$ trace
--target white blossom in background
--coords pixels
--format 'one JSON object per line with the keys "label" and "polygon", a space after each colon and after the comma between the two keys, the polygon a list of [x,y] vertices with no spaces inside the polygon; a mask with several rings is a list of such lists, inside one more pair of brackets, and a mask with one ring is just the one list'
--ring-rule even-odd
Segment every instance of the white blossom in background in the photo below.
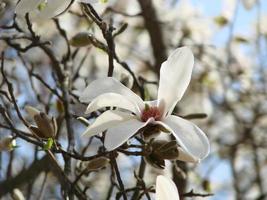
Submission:
{"label": "white blossom in background", "polygon": [[107,130],[104,145],[110,151],[118,147],[124,143],[141,129],[145,127],[149,124],[162,126],[173,134],[180,146],[182,160],[187,161],[192,161],[197,162],[206,157],[210,150],[209,142],[205,134],[194,124],[180,117],[171,114],[177,103],[182,97],[190,81],[194,63],[194,58],[191,50],[187,47],[183,47],[175,50],[161,66],[158,94],[158,99],[154,101],[144,101],[137,95],[118,81],[111,77],[107,77],[95,80],[84,90],[80,97],[80,101],[85,102],[91,102],[87,108],[86,113],[90,113],[106,107],[116,107],[123,110],[109,110],[100,115],[85,131],[83,134],[91,137]]}
{"label": "white blossom in background", "polygon": [[12,196],[13,200],[25,200],[25,198],[22,192],[17,188],[15,188],[12,193]]}
{"label": "white blossom in background", "polygon": [[213,108],[211,100],[210,100],[208,92],[204,89],[202,88],[198,88],[196,89],[192,90],[194,91],[189,90],[188,95],[185,96],[180,103],[180,107],[181,109],[179,111],[184,114],[189,113],[203,113],[207,114],[208,117],[212,116],[213,110]]}
{"label": "white blossom in background", "polygon": [[16,146],[16,140],[11,136],[6,136],[8,137],[0,138],[0,152],[7,151],[12,151]]}
{"label": "white blossom in background", "polygon": [[174,182],[170,179],[164,176],[160,175],[158,175],[156,181],[156,196],[155,200],[179,200],[179,194],[176,186]]}
{"label": "white blossom in background", "polygon": [[248,10],[252,9],[257,2],[257,0],[242,0],[242,2],[245,8]]}
{"label": "white blossom in background", "polygon": [[[38,20],[42,20],[51,18],[56,16],[60,14],[66,10],[70,5],[72,2],[72,0],[20,0],[17,5],[16,8],[16,14],[20,16],[25,16],[26,13],[30,13],[30,15],[33,20],[37,19]],[[77,2],[86,3],[96,3],[99,1],[97,0],[76,0]]]}
{"label": "white blossom in background", "polygon": [[[260,22],[256,22],[259,23],[259,29],[260,33],[264,35],[265,37],[267,34],[267,28],[266,24],[267,16],[265,12],[260,18]],[[258,26],[256,23],[255,26]],[[255,36],[257,34],[256,32]]]}
{"label": "white blossom in background", "polygon": [[[184,45],[192,45],[201,44],[206,43],[204,44],[209,44],[213,35],[212,19],[209,16],[208,18],[200,7],[194,5],[191,1],[185,0],[179,0],[174,7],[172,3],[166,5],[166,1],[162,1],[162,3],[156,7],[160,11],[162,20],[169,22],[174,22],[168,24],[171,26],[165,25],[167,26],[163,29],[166,40],[172,43],[171,45],[177,45],[178,41],[182,41]],[[175,35],[171,34],[175,30]]]}
{"label": "white blossom in background", "polygon": [[237,4],[237,0],[224,0],[223,3],[222,7],[222,11],[221,16],[225,17],[228,21],[232,21],[236,7]]}

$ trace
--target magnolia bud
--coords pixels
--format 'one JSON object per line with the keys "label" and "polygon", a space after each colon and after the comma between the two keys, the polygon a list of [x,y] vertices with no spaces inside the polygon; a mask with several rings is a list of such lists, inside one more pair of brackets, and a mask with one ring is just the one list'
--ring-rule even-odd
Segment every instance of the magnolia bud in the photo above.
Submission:
{"label": "magnolia bud", "polygon": [[59,113],[63,113],[64,111],[64,106],[62,102],[61,100],[60,102],[59,98],[56,102],[56,108]]}
{"label": "magnolia bud", "polygon": [[175,141],[155,140],[157,141],[152,141],[148,146],[146,150],[147,150],[147,154],[145,158],[148,163],[157,168],[164,169],[165,165],[165,160],[179,160],[189,162],[198,162],[199,160],[193,157],[187,153],[178,145],[176,141]]}
{"label": "magnolia bud", "polygon": [[54,124],[51,119],[49,119],[47,115],[45,113],[41,112],[40,113],[39,115],[35,115],[34,118],[34,119],[36,123],[38,128],[42,133],[41,135],[42,135],[46,138],[54,138],[55,136],[55,129]]}
{"label": "magnolia bud", "polygon": [[218,16],[214,18],[215,23],[220,26],[222,27],[228,24],[229,22],[227,18],[223,16]]}
{"label": "magnolia bud", "polygon": [[207,192],[211,192],[212,190],[211,189],[211,185],[209,180],[205,179],[202,181],[202,188]]}
{"label": "magnolia bud", "polygon": [[152,139],[150,138],[155,138],[156,136],[160,134],[160,132],[169,133],[170,133],[170,131],[161,125],[157,124],[156,125],[150,124],[149,124],[143,129],[143,133],[142,133],[144,138],[146,141]]}
{"label": "magnolia bud", "polygon": [[247,43],[249,43],[249,40],[247,38],[240,36],[236,36],[233,38],[234,42],[246,44]]}
{"label": "magnolia bud", "polygon": [[32,132],[34,134],[41,138],[55,138],[58,129],[56,120],[53,116],[51,119],[44,113],[40,111],[35,108],[30,106],[26,106],[25,109],[26,111],[34,120],[37,126],[31,125],[30,124],[29,128]]}
{"label": "magnolia bud", "polygon": [[16,147],[16,140],[11,136],[7,136],[7,137],[0,139],[0,152],[5,151],[11,151],[15,148],[13,147]]}
{"label": "magnolia bud", "polygon": [[90,34],[86,32],[82,32],[75,35],[75,36],[70,39],[70,41],[69,41],[72,46],[77,47],[83,47],[88,45],[92,43],[91,42]]}
{"label": "magnolia bud", "polygon": [[178,144],[174,141],[166,142],[168,141],[162,141],[158,140],[160,141],[155,141],[152,145],[154,148],[154,153],[162,159],[170,160],[174,160],[178,158],[179,154],[178,148]]}
{"label": "magnolia bud", "polygon": [[83,173],[81,172],[86,171],[86,173],[99,170],[103,168],[108,164],[110,160],[108,158],[104,157],[98,157],[100,158],[96,158],[90,161],[78,161],[77,164],[77,168],[76,168],[78,173]]}
{"label": "magnolia bud", "polygon": [[145,160],[151,165],[156,168],[163,169],[165,168],[165,163],[164,159],[162,159],[153,154],[149,154],[151,155],[145,157]]}
{"label": "magnolia bud", "polygon": [[96,158],[92,160],[88,163],[87,168],[90,171],[95,171],[100,169],[104,167],[108,164],[110,160],[108,158],[104,157],[98,157],[100,158]]}
{"label": "magnolia bud", "polygon": [[45,134],[36,126],[31,125],[29,128],[33,134],[34,134],[41,138],[47,138]]}
{"label": "magnolia bud", "polygon": [[152,142],[148,147],[147,151],[150,152],[145,158],[146,161],[154,167],[156,168],[163,169],[165,168],[165,163],[164,156],[161,155],[161,150],[162,146],[164,147],[167,143],[168,145],[168,141],[160,140],[156,140],[158,141],[152,141]]}

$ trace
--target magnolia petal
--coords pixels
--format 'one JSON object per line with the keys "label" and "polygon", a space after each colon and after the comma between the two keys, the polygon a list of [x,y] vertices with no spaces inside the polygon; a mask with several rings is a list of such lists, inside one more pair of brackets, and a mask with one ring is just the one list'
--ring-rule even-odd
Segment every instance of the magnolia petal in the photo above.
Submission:
{"label": "magnolia petal", "polygon": [[160,175],[158,175],[156,181],[156,200],[180,200],[177,188],[174,182],[170,179],[164,176]]}
{"label": "magnolia petal", "polygon": [[37,9],[38,5],[45,0],[20,0],[17,5],[15,11],[17,15],[19,15],[24,16],[25,14],[34,10]]}
{"label": "magnolia petal", "polygon": [[73,0],[48,0],[44,8],[40,10],[36,9],[35,12],[32,12],[31,17],[32,20],[43,20],[47,19],[52,18],[64,12],[70,5],[72,1]]}
{"label": "magnolia petal", "polygon": [[186,162],[191,162],[198,163],[199,161],[199,159],[187,153],[180,147],[178,147],[178,150],[179,154],[177,158],[175,159]]}
{"label": "magnolia petal", "polygon": [[132,136],[136,133],[142,128],[147,125],[150,121],[149,119],[147,122],[142,122],[136,119],[130,119],[130,120],[123,122],[107,130],[106,136],[105,138],[104,145],[108,151],[114,150],[114,149],[118,147],[124,143]]}
{"label": "magnolia petal", "polygon": [[119,94],[113,93],[105,93],[101,95],[100,95],[93,100],[88,106],[85,113],[87,114],[95,111],[102,108],[107,107],[116,107],[128,110],[134,113],[138,114],[138,107],[133,104],[133,103],[123,96]]}
{"label": "magnolia petal", "polygon": [[174,108],[177,103],[182,97],[186,90],[188,86],[190,81],[194,63],[194,58],[191,50],[187,47],[183,47],[175,50],[161,66],[160,73],[160,77],[158,95],[158,100],[160,100],[160,104],[159,107],[164,110],[164,116],[168,112],[170,115]]}
{"label": "magnolia petal", "polygon": [[149,107],[156,107],[158,104],[158,100],[154,100],[152,101],[144,101],[144,105],[145,104],[149,105]]}
{"label": "magnolia petal", "polygon": [[192,157],[198,160],[199,161],[204,158],[209,154],[210,150],[210,145],[207,137],[204,132],[195,125],[189,121],[173,115],[171,115],[167,117],[162,121],[169,127],[169,131],[170,129],[177,140],[177,141],[181,146],[185,153],[187,153]]}
{"label": "magnolia petal", "polygon": [[144,107],[144,104],[141,98],[117,80],[111,77],[105,77],[96,80],[92,82],[92,83],[88,85],[80,96],[80,100],[81,102],[85,102],[87,103],[91,101],[96,97],[104,93],[116,93],[122,95],[126,97],[133,102],[137,104],[141,111]]}
{"label": "magnolia petal", "polygon": [[90,137],[98,134],[108,129],[117,125],[134,117],[134,116],[127,113],[116,110],[108,110],[102,114],[90,125],[88,127],[84,132],[82,135],[84,135]]}

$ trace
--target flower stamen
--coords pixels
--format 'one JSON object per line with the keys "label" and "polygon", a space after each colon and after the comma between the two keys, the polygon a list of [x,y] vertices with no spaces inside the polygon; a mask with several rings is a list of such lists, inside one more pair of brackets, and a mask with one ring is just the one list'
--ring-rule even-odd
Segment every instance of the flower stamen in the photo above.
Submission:
{"label": "flower stamen", "polygon": [[154,106],[156,107],[149,107],[146,103],[146,106],[144,110],[142,111],[141,118],[142,121],[145,122],[150,118],[155,118],[153,119],[157,121],[161,119],[161,113],[158,107]]}

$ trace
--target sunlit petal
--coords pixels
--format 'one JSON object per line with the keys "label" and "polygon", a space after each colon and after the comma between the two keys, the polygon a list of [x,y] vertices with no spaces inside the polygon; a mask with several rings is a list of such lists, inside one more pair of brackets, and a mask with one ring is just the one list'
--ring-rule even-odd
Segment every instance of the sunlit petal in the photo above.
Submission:
{"label": "sunlit petal", "polygon": [[199,159],[184,151],[185,150],[180,147],[178,147],[179,154],[177,158],[176,159],[181,161],[188,162],[192,162],[196,163],[200,161]]}
{"label": "sunlit petal", "polygon": [[172,180],[164,176],[160,175],[158,177],[157,175],[156,186],[156,200],[179,200],[179,196],[178,191],[176,186]]}
{"label": "sunlit petal", "polygon": [[100,95],[93,100],[88,106],[86,110],[86,114],[90,113],[102,108],[107,107],[116,107],[128,110],[134,113],[138,114],[138,107],[133,103],[129,100],[123,96],[119,94],[113,93],[105,93],[101,95]]}
{"label": "sunlit petal", "polygon": [[45,0],[23,0],[19,1],[19,2],[16,7],[16,11],[15,9],[17,15],[19,15],[24,16],[25,14],[34,10],[37,9],[38,5]]}
{"label": "sunlit petal", "polygon": [[36,9],[35,12],[32,12],[31,17],[32,20],[42,20],[52,18],[62,13],[68,8],[72,1],[73,0],[48,0],[45,6],[40,10]]}
{"label": "sunlit petal", "polygon": [[130,120],[123,122],[118,125],[107,130],[104,145],[107,149],[109,151],[113,150],[121,145],[127,141],[128,139],[149,123],[150,123],[150,120],[144,123],[136,119],[130,119]]}
{"label": "sunlit petal", "polygon": [[162,121],[169,127],[169,131],[170,129],[177,140],[177,141],[184,151],[193,157],[200,160],[204,158],[209,154],[210,150],[210,145],[207,137],[204,132],[195,125],[189,121],[176,116],[171,115],[166,118]]}
{"label": "sunlit petal", "polygon": [[108,110],[102,114],[86,129],[82,135],[84,135],[90,137],[98,134],[108,129],[132,118],[134,118],[134,116],[127,113],[115,110]]}
{"label": "sunlit petal", "polygon": [[162,65],[160,71],[160,77],[158,95],[158,100],[160,100],[160,107],[164,110],[164,114],[171,113],[177,103],[182,97],[186,90],[189,84],[191,77],[193,67],[194,63],[194,59],[193,55],[191,51],[188,47],[183,47],[175,50]]}
{"label": "sunlit petal", "polygon": [[117,93],[122,95],[126,97],[130,100],[136,103],[140,109],[141,111],[144,107],[144,104],[141,98],[117,80],[111,77],[104,77],[106,78],[101,78],[96,80],[89,84],[80,96],[80,101],[83,102],[87,102],[87,103],[91,101],[98,96],[104,93]]}

